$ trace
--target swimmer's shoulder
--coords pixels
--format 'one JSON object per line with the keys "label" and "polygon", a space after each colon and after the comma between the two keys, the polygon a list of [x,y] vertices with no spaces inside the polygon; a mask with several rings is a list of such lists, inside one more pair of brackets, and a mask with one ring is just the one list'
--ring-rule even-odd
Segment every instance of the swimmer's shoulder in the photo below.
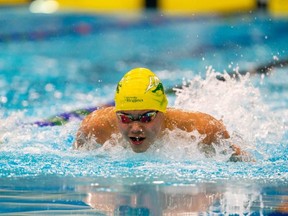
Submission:
{"label": "swimmer's shoulder", "polygon": [[167,128],[172,129],[176,127],[186,131],[198,130],[201,134],[204,134],[214,136],[214,134],[219,133],[223,133],[225,137],[229,137],[225,127],[222,122],[209,114],[200,112],[196,112],[179,109],[174,108],[170,108],[166,110],[165,116]]}
{"label": "swimmer's shoulder", "polygon": [[195,112],[189,112],[181,109],[173,108],[169,108],[166,110],[165,117],[165,123],[167,128],[170,129],[178,128],[184,130],[188,130],[188,131],[196,129],[194,126],[197,125],[198,118],[199,118],[197,113]]}
{"label": "swimmer's shoulder", "polygon": [[98,118],[107,117],[113,116],[114,112],[115,114],[114,107],[102,107],[104,108],[100,108],[94,111],[88,115],[87,116],[84,120],[88,120],[97,118],[98,120]]}
{"label": "swimmer's shoulder", "polygon": [[106,108],[101,108],[97,110],[94,111],[84,118],[84,119],[81,125],[82,130],[86,131],[87,132],[95,131],[96,129],[98,130],[102,128],[106,129],[107,130],[114,130],[116,126],[116,117],[114,109],[114,107],[104,107]]}
{"label": "swimmer's shoulder", "polygon": [[103,144],[109,139],[110,139],[112,134],[118,132],[117,130],[116,123],[116,116],[114,111],[114,107],[105,107],[94,111],[87,116],[86,117],[82,122],[80,127],[77,133],[76,140],[74,144],[74,148],[78,148],[84,146],[87,141],[91,139],[94,139],[97,143],[102,144]]}
{"label": "swimmer's shoulder", "polygon": [[182,109],[172,108],[168,108],[165,114],[165,116],[169,119],[179,119],[180,121],[192,119],[195,121],[215,121],[213,120],[218,121],[217,119],[209,114],[201,112],[195,111],[190,111]]}
{"label": "swimmer's shoulder", "polygon": [[166,111],[165,116],[170,120],[181,120],[179,121],[187,120],[191,119],[196,120],[200,119],[202,117],[210,116],[207,114],[199,112],[189,111],[181,109],[173,108],[168,108]]}

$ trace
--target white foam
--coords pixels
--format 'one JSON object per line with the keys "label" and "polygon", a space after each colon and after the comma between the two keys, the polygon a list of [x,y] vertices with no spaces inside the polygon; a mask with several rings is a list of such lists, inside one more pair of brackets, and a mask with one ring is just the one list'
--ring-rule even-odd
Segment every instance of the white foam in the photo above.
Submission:
{"label": "white foam", "polygon": [[241,76],[239,80],[231,78],[228,74],[224,74],[225,82],[216,79],[218,73],[209,68],[205,78],[197,76],[187,82],[189,86],[177,91],[174,106],[178,108],[208,113],[223,121],[231,135],[231,139],[216,145],[212,145],[215,154],[209,155],[201,153],[198,143],[202,137],[196,131],[189,133],[178,130],[167,132],[163,139],[159,140],[143,154],[134,153],[127,143],[114,141],[119,138],[117,134],[113,139],[108,141],[102,146],[97,146],[93,151],[78,151],[71,149],[80,121],[73,121],[61,126],[46,127],[42,128],[23,124],[32,120],[25,116],[25,112],[13,113],[7,118],[1,117],[1,124],[0,128],[2,139],[0,150],[3,156],[2,163],[8,163],[2,176],[23,175],[19,170],[25,167],[24,173],[29,175],[41,173],[48,173],[60,175],[98,175],[106,177],[117,175],[122,176],[130,176],[132,172],[137,177],[142,177],[146,180],[150,178],[165,176],[169,179],[183,180],[220,177],[227,178],[232,175],[253,177],[270,176],[277,178],[285,178],[281,169],[273,169],[274,162],[259,160],[254,165],[246,164],[241,165],[221,163],[228,160],[231,153],[221,154],[229,145],[229,141],[239,145],[242,149],[256,153],[265,158],[269,159],[275,155],[281,160],[284,145],[280,148],[275,148],[279,143],[287,126],[287,121],[280,120],[284,111],[271,112],[271,108],[264,101],[258,87],[253,86],[249,75]]}
{"label": "white foam", "polygon": [[[249,74],[243,75],[238,74],[238,78],[232,77],[226,73],[215,72],[211,67],[209,67],[205,78],[198,76],[194,77],[192,80],[188,80],[183,84],[188,84],[188,86],[184,85],[182,89],[176,89],[175,107],[192,111],[198,111],[210,114],[218,119],[221,119],[230,133],[232,141],[235,140],[243,149],[255,149],[257,143],[265,142],[263,143],[277,144],[281,139],[284,133],[283,129],[284,125],[279,123],[279,119],[281,115],[274,115],[267,104],[263,103],[263,97],[260,93],[259,89],[253,86],[251,79]],[[217,79],[217,76],[221,76],[225,78],[225,81],[221,81]]]}

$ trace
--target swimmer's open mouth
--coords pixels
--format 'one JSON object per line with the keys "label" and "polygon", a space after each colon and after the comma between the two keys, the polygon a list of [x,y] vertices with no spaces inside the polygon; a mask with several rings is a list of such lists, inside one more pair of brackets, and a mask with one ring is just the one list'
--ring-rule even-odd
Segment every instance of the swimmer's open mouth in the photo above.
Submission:
{"label": "swimmer's open mouth", "polygon": [[144,140],[146,138],[142,137],[129,137],[133,144],[141,144]]}

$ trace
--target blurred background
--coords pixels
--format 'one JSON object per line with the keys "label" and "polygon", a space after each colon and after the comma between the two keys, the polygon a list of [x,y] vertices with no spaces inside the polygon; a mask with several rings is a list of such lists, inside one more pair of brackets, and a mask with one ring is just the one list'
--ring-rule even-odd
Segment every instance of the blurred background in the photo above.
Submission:
{"label": "blurred background", "polygon": [[182,83],[182,78],[191,78],[198,74],[205,75],[208,66],[212,65],[215,70],[233,72],[238,66],[243,73],[249,72],[264,72],[274,61],[287,64],[287,42],[288,32],[286,15],[288,14],[288,0],[235,0],[231,1],[221,0],[123,0],[119,1],[95,0],[0,0],[0,104],[6,116],[16,110],[25,109],[28,116],[47,116],[47,112],[53,114],[78,108],[101,104],[107,98],[113,99],[113,91],[115,84],[126,71],[134,67],[148,67],[157,73],[168,88]]}
{"label": "blurred background", "polygon": [[219,1],[207,0],[203,1],[197,0],[123,0],[119,1],[91,0],[80,0],[82,1],[74,0],[0,0],[0,4],[3,6],[30,5],[31,12],[40,13],[51,13],[60,10],[69,10],[86,11],[103,13],[125,11],[139,11],[147,9],[156,9],[164,13],[176,14],[183,13],[189,14],[206,13],[229,13],[259,9],[267,9],[271,14],[284,15],[288,13],[288,0],[236,0],[232,1],[218,0]]}

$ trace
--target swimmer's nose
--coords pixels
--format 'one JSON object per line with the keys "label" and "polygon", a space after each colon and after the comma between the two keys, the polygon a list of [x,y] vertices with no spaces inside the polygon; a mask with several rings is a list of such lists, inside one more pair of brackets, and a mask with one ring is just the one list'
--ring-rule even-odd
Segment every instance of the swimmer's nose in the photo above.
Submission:
{"label": "swimmer's nose", "polygon": [[136,121],[135,121],[131,123],[131,132],[136,133],[142,133],[143,131],[141,124],[142,123],[140,123]]}

